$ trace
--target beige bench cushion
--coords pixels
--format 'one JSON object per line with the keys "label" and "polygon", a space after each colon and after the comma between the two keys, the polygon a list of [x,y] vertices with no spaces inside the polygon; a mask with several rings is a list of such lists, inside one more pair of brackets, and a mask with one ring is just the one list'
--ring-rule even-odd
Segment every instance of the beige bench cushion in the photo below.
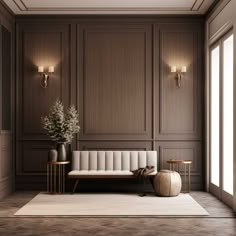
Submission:
{"label": "beige bench cushion", "polygon": [[157,151],[72,151],[72,170],[126,170],[128,171],[146,167],[148,165],[154,166],[157,171]]}
{"label": "beige bench cushion", "polygon": [[86,176],[90,176],[94,175],[98,176],[109,175],[116,176],[114,175],[123,176],[132,176],[134,173],[130,172],[139,168],[143,168],[147,166],[154,166],[155,170],[151,175],[155,175],[157,170],[157,151],[72,151],[72,171],[68,173],[69,177],[81,175]]}

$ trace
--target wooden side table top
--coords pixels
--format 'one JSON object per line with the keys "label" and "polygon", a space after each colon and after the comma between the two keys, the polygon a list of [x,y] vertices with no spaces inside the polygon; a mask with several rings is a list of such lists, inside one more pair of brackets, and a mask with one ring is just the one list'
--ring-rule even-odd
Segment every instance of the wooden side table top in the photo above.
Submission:
{"label": "wooden side table top", "polygon": [[183,162],[181,163],[186,164],[192,164],[192,160],[183,160]]}
{"label": "wooden side table top", "polygon": [[167,160],[167,163],[172,164],[192,164],[192,160],[180,160],[170,159],[172,160]]}
{"label": "wooden side table top", "polygon": [[60,161],[62,162],[56,161],[58,162],[47,162],[47,164],[52,165],[65,165],[70,163],[70,161]]}

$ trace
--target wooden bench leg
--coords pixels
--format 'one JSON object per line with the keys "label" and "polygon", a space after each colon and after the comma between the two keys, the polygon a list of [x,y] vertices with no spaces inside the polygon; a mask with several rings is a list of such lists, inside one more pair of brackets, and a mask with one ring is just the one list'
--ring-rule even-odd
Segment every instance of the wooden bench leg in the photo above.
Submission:
{"label": "wooden bench leg", "polygon": [[74,193],[78,185],[79,181],[79,179],[76,179],[73,189],[72,193]]}
{"label": "wooden bench leg", "polygon": [[154,179],[150,177],[149,180],[154,190]]}

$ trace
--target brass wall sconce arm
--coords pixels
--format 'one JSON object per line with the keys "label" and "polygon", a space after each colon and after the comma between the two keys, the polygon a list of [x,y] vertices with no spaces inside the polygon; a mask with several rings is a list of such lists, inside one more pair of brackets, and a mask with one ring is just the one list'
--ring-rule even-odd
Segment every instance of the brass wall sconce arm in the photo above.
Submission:
{"label": "brass wall sconce arm", "polygon": [[[42,66],[38,66],[38,71],[40,74],[41,79],[40,82],[41,87],[46,88],[47,88],[48,85],[49,75],[50,74],[44,73],[44,67]],[[48,71],[48,73],[53,73],[54,71],[54,66],[49,66]]]}
{"label": "brass wall sconce arm", "polygon": [[180,72],[178,72],[176,66],[172,66],[171,69],[171,73],[176,73],[175,77],[174,77],[176,81],[176,85],[178,89],[179,88],[181,87],[181,81],[183,77],[183,74],[187,72],[187,70],[186,66],[182,66]]}

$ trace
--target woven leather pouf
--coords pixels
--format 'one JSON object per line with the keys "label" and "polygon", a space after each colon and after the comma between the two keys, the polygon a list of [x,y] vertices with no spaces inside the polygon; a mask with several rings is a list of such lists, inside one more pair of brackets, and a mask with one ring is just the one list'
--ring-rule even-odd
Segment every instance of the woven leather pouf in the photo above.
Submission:
{"label": "woven leather pouf", "polygon": [[154,189],[157,195],[167,197],[171,197],[179,195],[180,191],[181,191],[182,183],[180,175],[177,172],[168,170],[162,170],[158,172],[154,179],[153,185],[154,187]]}

